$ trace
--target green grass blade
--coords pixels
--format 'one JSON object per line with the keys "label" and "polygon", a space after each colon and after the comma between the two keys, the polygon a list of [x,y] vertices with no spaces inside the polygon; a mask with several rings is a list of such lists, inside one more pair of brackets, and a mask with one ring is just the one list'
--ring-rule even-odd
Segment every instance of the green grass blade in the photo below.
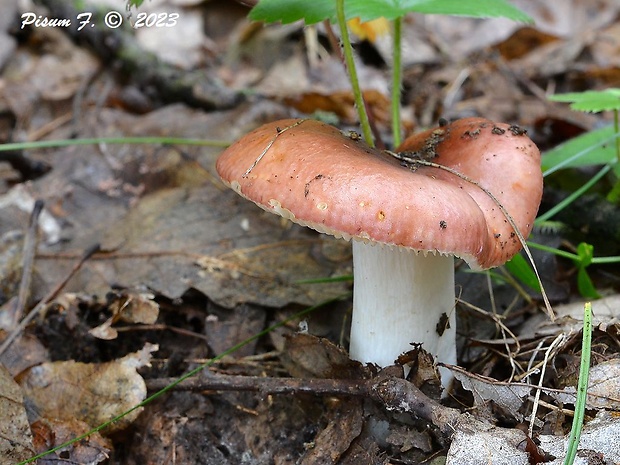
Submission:
{"label": "green grass blade", "polygon": [[589,377],[591,350],[592,324],[592,311],[590,302],[584,303],[584,315],[582,347],[580,367],[574,416],[571,431],[569,437],[567,449],[567,455],[565,456],[564,465],[573,465],[577,452],[585,414]]}
{"label": "green grass blade", "polygon": [[528,261],[521,254],[517,254],[509,261],[504,264],[505,268],[516,278],[522,283],[531,289],[537,292],[541,290],[537,277]]}
{"label": "green grass blade", "polygon": [[544,153],[542,159],[543,176],[547,176],[558,170],[562,169],[611,163],[616,161],[615,139],[619,136],[612,126],[611,126],[587,132],[568,141]]}
{"label": "green grass blade", "polygon": [[168,137],[101,137],[99,138],[69,139],[8,143],[0,145],[0,151],[33,150],[31,149],[54,148],[84,145],[111,144],[152,144],[185,145],[210,146],[226,148],[230,145],[230,141]]}
{"label": "green grass blade", "polygon": [[544,213],[537,217],[534,223],[535,225],[539,225],[553,217],[556,214],[568,206],[593,186],[604,176],[610,171],[613,165],[611,164],[607,164],[598,172],[584,184],[573,192],[571,194]]}

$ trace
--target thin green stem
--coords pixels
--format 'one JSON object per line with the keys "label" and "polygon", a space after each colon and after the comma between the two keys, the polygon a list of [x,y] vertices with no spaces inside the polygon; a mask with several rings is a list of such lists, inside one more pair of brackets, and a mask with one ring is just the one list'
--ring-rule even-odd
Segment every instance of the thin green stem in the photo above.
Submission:
{"label": "thin green stem", "polygon": [[393,52],[392,75],[392,91],[391,102],[392,124],[393,146],[398,147],[401,142],[401,119],[400,114],[401,92],[402,68],[401,43],[402,31],[402,17],[397,17],[393,23]]}
{"label": "thin green stem", "polygon": [[577,262],[581,262],[581,257],[578,255],[552,247],[528,241],[528,246],[531,248],[536,249],[569,259]]}
{"label": "thin green stem", "polygon": [[575,200],[588,190],[595,184],[605,175],[608,173],[613,165],[607,164],[597,173],[583,185],[578,189],[576,190],[563,200],[543,214],[536,218],[534,224],[537,225],[549,219],[572,203]]}
{"label": "thin green stem", "polygon": [[155,144],[211,146],[224,148],[230,145],[229,141],[167,137],[101,137],[99,138],[75,139],[68,139],[44,141],[18,142],[14,143],[0,144],[0,151],[24,150],[44,148],[51,148],[81,145],[112,144]]}
{"label": "thin green stem", "polygon": [[568,441],[567,454],[564,461],[564,465],[573,465],[578,448],[581,433],[583,425],[587,400],[587,393],[589,381],[589,376],[591,353],[592,321],[592,311],[590,302],[584,303],[584,316],[582,346],[581,357],[575,408],[572,426]]}
{"label": "thin green stem", "polygon": [[[569,259],[577,263],[581,263],[583,259],[579,255],[552,247],[528,241],[527,243],[530,248],[536,249]],[[591,258],[589,264],[599,264],[620,263],[620,256],[607,256],[605,257],[595,257]]]}
{"label": "thin green stem", "polygon": [[[614,116],[614,131],[617,135],[619,131],[619,117],[618,110],[616,109],[615,108],[613,112]],[[616,155],[616,159],[619,163],[620,161],[620,138],[616,138],[615,141]]]}
{"label": "thin green stem", "polygon": [[596,257],[592,258],[590,263],[593,264],[600,264],[619,263],[620,261],[620,256],[607,256],[605,257]]}
{"label": "thin green stem", "polygon": [[369,146],[374,147],[374,142],[372,132],[360,86],[356,68],[354,60],[353,51],[348,32],[345,15],[344,6],[344,0],[336,0],[336,5],[337,17],[340,30],[344,56],[351,85],[363,135],[365,141]]}

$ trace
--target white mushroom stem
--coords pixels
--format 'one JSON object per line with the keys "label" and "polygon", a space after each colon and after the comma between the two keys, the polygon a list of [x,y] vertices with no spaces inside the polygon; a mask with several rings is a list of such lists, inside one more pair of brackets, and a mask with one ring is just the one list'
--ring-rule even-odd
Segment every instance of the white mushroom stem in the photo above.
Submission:
{"label": "white mushroom stem", "polygon": [[[411,343],[421,343],[423,348],[441,362],[456,364],[456,346],[455,341],[456,329],[455,308],[454,257],[429,254],[425,256],[409,249],[369,244],[353,240],[354,289],[352,323],[350,339],[350,358],[363,362],[372,362],[381,366],[391,365],[400,354],[412,349]],[[450,383],[445,370],[442,374],[444,387]],[[443,328],[437,328],[440,321],[444,324]]]}

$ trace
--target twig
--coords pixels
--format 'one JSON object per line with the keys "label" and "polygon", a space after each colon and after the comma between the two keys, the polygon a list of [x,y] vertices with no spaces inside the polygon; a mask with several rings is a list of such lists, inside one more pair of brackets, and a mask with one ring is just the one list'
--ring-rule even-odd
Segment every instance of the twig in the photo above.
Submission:
{"label": "twig", "polygon": [[[323,396],[352,396],[369,398],[381,404],[386,410],[410,413],[431,422],[441,430],[443,434],[450,435],[461,418],[461,414],[458,410],[443,406],[420,391],[413,383],[392,374],[395,367],[387,367],[374,379],[315,379],[259,377],[249,376],[209,375],[202,378],[189,378],[175,386],[174,390],[197,391],[249,391],[264,394],[311,394]],[[145,381],[149,390],[160,390],[174,382],[176,378],[159,378]]]}
{"label": "twig", "polygon": [[24,241],[22,262],[23,260],[22,273],[17,299],[14,304],[13,311],[9,328],[14,329],[22,317],[30,291],[34,259],[37,243],[38,220],[43,208],[44,204],[43,200],[37,200],[34,204],[29,223],[28,229]]}
{"label": "twig", "polygon": [[[370,396],[370,388],[372,384],[367,380],[343,379],[313,379],[291,378],[226,375],[208,374],[202,377],[196,377],[190,378],[175,386],[175,390],[199,392],[206,391],[242,391],[257,392],[261,394],[310,394],[330,396],[340,395],[347,396],[366,397]],[[177,378],[158,378],[156,379],[146,380],[147,389],[151,391],[159,391],[173,382]]]}
{"label": "twig", "polygon": [[85,251],[83,255],[61,282],[47,294],[23,320],[17,326],[8,336],[0,346],[0,354],[1,356],[21,333],[28,324],[44,309],[48,302],[55,298],[67,283],[81,267],[86,260],[93,254],[99,250],[100,246],[97,243],[96,245]]}
{"label": "twig", "polygon": [[543,385],[546,367],[551,353],[555,350],[557,346],[561,346],[567,338],[566,333],[560,333],[546,350],[539,378],[538,387],[535,394],[533,404],[528,432],[529,436],[533,438],[533,432],[535,424],[536,416]]}

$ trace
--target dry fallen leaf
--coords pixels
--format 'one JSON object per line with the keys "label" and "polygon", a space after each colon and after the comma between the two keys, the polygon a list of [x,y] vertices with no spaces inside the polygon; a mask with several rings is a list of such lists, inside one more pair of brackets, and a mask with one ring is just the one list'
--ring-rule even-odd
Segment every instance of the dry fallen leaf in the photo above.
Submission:
{"label": "dry fallen leaf", "polygon": [[363,416],[364,413],[361,399],[346,399],[342,400],[334,400],[327,414],[328,423],[315,437],[312,445],[301,460],[299,465],[332,464],[338,463],[341,456],[347,451],[351,444],[360,434],[364,425]]}
{"label": "dry fallen leaf", "polygon": [[[37,460],[37,465],[64,465],[82,464],[95,465],[108,459],[111,448],[110,442],[98,433],[94,433],[83,439],[60,449]],[[89,431],[92,427],[83,422],[76,419],[67,419],[63,420],[53,419],[39,419],[32,424],[35,445],[37,454],[45,452],[77,437]]]}
{"label": "dry fallen leaf", "polygon": [[[19,380],[24,396],[41,418],[74,419],[82,421],[93,427],[108,421],[135,406],[146,398],[146,388],[143,378],[135,371],[141,367],[150,365],[150,353],[158,350],[158,346],[147,343],[142,350],[111,362],[98,364],[90,364],[67,361],[45,363],[32,368]],[[141,409],[137,409],[110,426],[107,432],[122,430],[135,420]]]}
{"label": "dry fallen leaf", "polygon": [[[33,366],[38,365],[49,360],[49,355],[47,350],[39,340],[33,335],[27,333],[16,338],[0,356],[0,362],[10,373],[13,377],[17,377],[23,371]],[[0,342],[4,341],[6,337],[5,331],[0,330]]]}
{"label": "dry fallen leaf", "polygon": [[[600,363],[590,368],[589,377],[587,408],[613,410],[617,411],[620,410],[620,360],[616,359],[612,359]],[[549,392],[549,395],[558,401],[564,404],[574,404],[576,400],[576,389],[573,385],[564,388],[563,392]]]}
{"label": "dry fallen leaf", "polygon": [[530,465],[529,454],[517,446],[524,446],[526,437],[522,430],[516,429],[500,428],[478,420],[472,417],[469,421],[461,423],[455,433],[447,456],[446,465],[460,465],[464,464],[473,465]]}
{"label": "dry fallen leaf", "polygon": [[112,325],[119,320],[130,323],[154,324],[158,318],[159,312],[159,306],[154,300],[154,294],[125,291],[116,295],[109,308],[112,312],[112,316],[102,324],[90,330],[89,333],[95,337],[105,340],[115,339],[119,333]]}
{"label": "dry fallen leaf", "polygon": [[[573,465],[594,465],[599,464],[603,465],[620,463],[620,429],[620,422],[615,414],[601,410],[593,420],[586,423],[581,433],[577,455]],[[557,458],[544,465],[562,465],[566,454],[568,439],[568,434],[564,436],[541,435],[537,438],[540,442],[539,448]]]}
{"label": "dry fallen leaf", "polygon": [[519,410],[522,408],[524,399],[528,396],[531,390],[530,386],[514,383],[509,383],[499,382],[489,378],[469,373],[456,367],[452,371],[456,379],[460,381],[464,389],[470,391],[474,398],[474,402],[476,406],[480,406],[492,401],[520,422],[525,417]]}
{"label": "dry fallen leaf", "polygon": [[23,396],[19,388],[7,370],[0,363],[0,465],[11,465],[34,455],[34,448],[32,442],[32,436],[26,413]]}
{"label": "dry fallen leaf", "polygon": [[350,359],[345,350],[326,339],[302,333],[295,333],[286,339],[285,347],[281,355],[282,363],[293,377],[308,378],[318,378],[355,379],[364,377],[364,371],[361,364]]}

